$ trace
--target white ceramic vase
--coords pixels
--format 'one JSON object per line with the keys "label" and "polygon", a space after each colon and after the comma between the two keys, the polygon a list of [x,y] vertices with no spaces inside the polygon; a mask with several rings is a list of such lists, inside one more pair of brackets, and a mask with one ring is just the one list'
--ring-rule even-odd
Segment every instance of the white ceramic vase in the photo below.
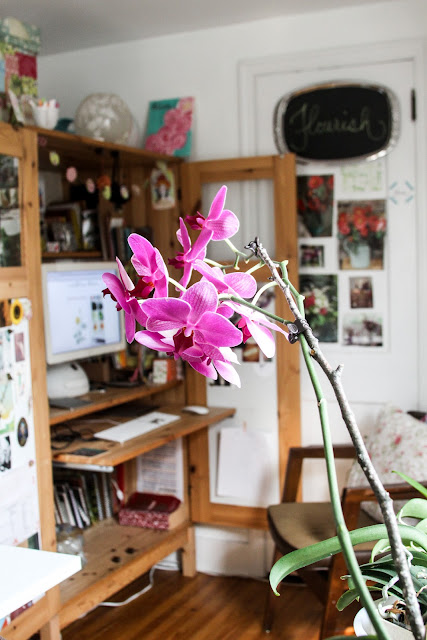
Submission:
{"label": "white ceramic vase", "polygon": [[[375,635],[375,631],[373,626],[365,609],[363,607],[356,615],[353,624],[355,633],[357,637],[361,637],[373,634]],[[412,632],[386,620],[383,620],[384,625],[391,640],[413,640],[413,636]]]}

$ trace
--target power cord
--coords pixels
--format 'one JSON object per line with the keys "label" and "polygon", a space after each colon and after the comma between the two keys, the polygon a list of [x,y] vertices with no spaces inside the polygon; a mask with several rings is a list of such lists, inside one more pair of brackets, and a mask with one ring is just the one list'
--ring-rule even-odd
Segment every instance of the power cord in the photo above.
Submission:
{"label": "power cord", "polygon": [[149,576],[149,584],[142,589],[138,592],[130,596],[126,600],[119,602],[102,602],[96,606],[116,607],[120,607],[128,604],[150,590],[153,586],[154,582],[153,577],[156,566],[155,566],[150,569]]}

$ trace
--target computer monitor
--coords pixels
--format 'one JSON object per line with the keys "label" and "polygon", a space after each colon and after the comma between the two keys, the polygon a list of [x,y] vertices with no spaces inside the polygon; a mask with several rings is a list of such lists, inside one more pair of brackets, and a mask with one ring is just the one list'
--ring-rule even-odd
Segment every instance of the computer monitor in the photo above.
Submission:
{"label": "computer monitor", "polygon": [[66,262],[62,261],[42,264],[42,278],[45,336],[46,346],[46,360],[49,365],[65,363],[116,352],[125,349],[125,338],[123,314],[117,311],[115,302],[108,296],[104,297],[102,292],[106,287],[102,277],[102,273],[109,272],[119,275],[116,262]]}

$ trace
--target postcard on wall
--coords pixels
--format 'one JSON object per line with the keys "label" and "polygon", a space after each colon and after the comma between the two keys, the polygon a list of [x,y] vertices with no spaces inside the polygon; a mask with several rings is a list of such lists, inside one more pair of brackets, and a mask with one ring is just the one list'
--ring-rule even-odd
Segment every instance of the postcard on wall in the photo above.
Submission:
{"label": "postcard on wall", "polygon": [[368,276],[368,277],[353,277],[349,279],[350,295],[350,304],[351,308],[371,308],[374,306],[373,301],[373,287],[372,278]]}
{"label": "postcard on wall", "polygon": [[326,175],[302,175],[297,177],[297,198],[298,220],[298,234],[300,238],[319,237],[329,237],[333,235],[333,228],[332,224],[333,216],[334,182],[334,175],[328,174]]}
{"label": "postcard on wall", "polygon": [[338,201],[338,209],[337,232],[339,244],[339,269],[384,269],[384,239],[387,227],[386,212],[386,201],[382,198],[372,200],[362,200]]}
{"label": "postcard on wall", "polygon": [[386,174],[384,157],[370,162],[342,164],[339,169],[337,188],[341,196],[350,197],[366,197],[372,195],[376,197],[385,195],[386,190],[385,179]]}
{"label": "postcard on wall", "polygon": [[344,346],[379,347],[383,346],[383,320],[381,315],[377,313],[368,312],[366,313],[349,313],[344,315],[343,320],[343,342]]}
{"label": "postcard on wall", "polygon": [[312,275],[301,274],[300,279],[300,288],[301,294],[305,296],[304,303],[306,318],[310,325],[316,338],[321,342],[338,342],[338,296],[337,275]]}
{"label": "postcard on wall", "polygon": [[188,157],[191,151],[192,131],[194,101],[194,97],[185,97],[154,101],[149,102],[149,109],[146,136],[144,148],[154,152],[183,157]]}

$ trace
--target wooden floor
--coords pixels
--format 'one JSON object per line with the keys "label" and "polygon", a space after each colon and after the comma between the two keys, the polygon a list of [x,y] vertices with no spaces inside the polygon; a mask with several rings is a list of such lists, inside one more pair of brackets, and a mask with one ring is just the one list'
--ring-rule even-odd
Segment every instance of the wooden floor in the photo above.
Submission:
{"label": "wooden floor", "polygon": [[[113,608],[99,607],[61,632],[63,640],[266,640],[318,640],[322,608],[320,604],[305,586],[282,586],[282,593],[279,599],[274,627],[270,634],[263,633],[262,622],[267,583],[251,579],[223,577],[214,577],[199,573],[194,579],[185,578],[177,571],[157,570],[153,574],[153,588],[125,606]],[[144,583],[141,579],[115,596],[112,600],[122,600],[143,587]]]}

